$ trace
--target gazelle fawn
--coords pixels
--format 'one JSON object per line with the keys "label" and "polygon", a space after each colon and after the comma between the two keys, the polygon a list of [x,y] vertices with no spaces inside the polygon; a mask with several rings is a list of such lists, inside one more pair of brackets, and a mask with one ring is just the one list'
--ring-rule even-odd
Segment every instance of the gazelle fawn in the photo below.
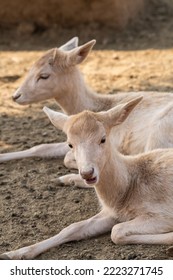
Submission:
{"label": "gazelle fawn", "polygon": [[96,215],[86,220],[72,224],[53,237],[33,245],[3,254],[0,258],[19,259],[28,259],[33,258],[51,248],[70,241],[83,239],[89,237],[95,236],[107,232],[111,232],[111,239],[116,244],[173,244],[173,149],[160,149],[132,156],[126,156],[119,153],[114,144],[115,138],[113,131],[119,128],[128,117],[143,97],[139,97],[124,104],[119,105],[107,111],[97,113],[85,111],[73,116],[68,116],[62,113],[55,112],[45,107],[44,110],[54,125],[58,128],[63,130],[67,135],[67,140],[70,147],[74,153],[80,175],[87,184],[94,187],[98,197],[101,207],[101,211]]}

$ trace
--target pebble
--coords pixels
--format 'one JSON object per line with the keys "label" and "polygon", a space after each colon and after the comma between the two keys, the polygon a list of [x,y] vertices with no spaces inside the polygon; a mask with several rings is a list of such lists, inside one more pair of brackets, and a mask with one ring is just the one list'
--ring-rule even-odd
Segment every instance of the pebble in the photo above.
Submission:
{"label": "pebble", "polygon": [[8,200],[12,198],[10,197],[12,196],[8,195],[4,198]]}
{"label": "pebble", "polygon": [[43,199],[47,199],[49,196],[49,191],[44,191],[43,194],[42,198],[43,196]]}
{"label": "pebble", "polygon": [[2,181],[1,180],[0,185],[6,185],[8,183],[4,181]]}
{"label": "pebble", "polygon": [[127,257],[128,260],[131,260],[132,258],[132,260],[137,258],[137,255],[134,253],[130,253]]}
{"label": "pebble", "polygon": [[115,60],[119,60],[121,58],[117,55],[119,54],[115,54],[111,57]]}
{"label": "pebble", "polygon": [[47,136],[49,134],[47,132],[43,132],[42,135],[43,136]]}
{"label": "pebble", "polygon": [[47,185],[47,190],[50,191],[55,191],[56,188],[53,186],[49,185],[48,187]]}
{"label": "pebble", "polygon": [[17,213],[13,212],[11,215],[11,217],[17,217],[19,215]]}
{"label": "pebble", "polygon": [[1,113],[1,116],[3,117],[7,117],[9,116],[5,113]]}

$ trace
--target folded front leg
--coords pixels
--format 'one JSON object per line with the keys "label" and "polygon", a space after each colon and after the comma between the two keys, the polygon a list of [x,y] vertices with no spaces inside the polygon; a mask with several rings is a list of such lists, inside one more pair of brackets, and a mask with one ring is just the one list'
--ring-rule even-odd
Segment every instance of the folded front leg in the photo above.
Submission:
{"label": "folded front leg", "polygon": [[140,216],[132,220],[115,225],[112,230],[111,237],[111,238],[114,243],[122,245],[127,244],[172,244],[173,242],[173,226],[172,228],[170,227],[171,223],[171,220],[167,220],[163,218],[160,218],[156,216],[151,217],[150,215],[147,216],[143,215],[145,216]]}
{"label": "folded front leg", "polygon": [[54,180],[56,183],[62,186],[75,186],[79,188],[94,188],[86,184],[84,180],[83,180],[79,174],[68,174],[63,176],[62,176],[57,179]]}
{"label": "folded front leg", "polygon": [[76,161],[74,155],[73,151],[69,150],[71,151],[67,151],[69,152],[65,155],[64,162],[64,164],[67,168],[72,169],[78,169]]}

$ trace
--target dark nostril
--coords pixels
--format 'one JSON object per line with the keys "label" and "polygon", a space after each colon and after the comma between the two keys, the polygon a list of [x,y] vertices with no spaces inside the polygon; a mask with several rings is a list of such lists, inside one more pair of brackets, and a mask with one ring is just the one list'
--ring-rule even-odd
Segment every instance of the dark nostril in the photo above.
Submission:
{"label": "dark nostril", "polygon": [[92,177],[94,173],[94,168],[89,169],[91,170],[84,171],[80,171],[80,175],[81,175],[83,179],[88,179],[92,178]]}
{"label": "dark nostril", "polygon": [[15,101],[22,95],[20,94],[16,95],[13,95],[12,97],[13,101]]}

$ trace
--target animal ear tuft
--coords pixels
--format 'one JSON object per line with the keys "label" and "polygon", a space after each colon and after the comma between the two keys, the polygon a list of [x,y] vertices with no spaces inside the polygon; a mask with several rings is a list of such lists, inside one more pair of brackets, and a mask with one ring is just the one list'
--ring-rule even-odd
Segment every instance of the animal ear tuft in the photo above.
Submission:
{"label": "animal ear tuft", "polygon": [[77,47],[78,47],[78,43],[79,39],[78,37],[74,37],[66,43],[60,47],[59,48],[60,50],[65,51],[69,51]]}
{"label": "animal ear tuft", "polygon": [[83,61],[85,60],[85,59],[88,55],[91,49],[92,49],[96,42],[96,40],[92,40],[83,45],[78,47],[73,50],[69,52],[70,60],[71,60],[71,64],[79,64]]}
{"label": "animal ear tuft", "polygon": [[133,99],[126,103],[118,106],[120,107],[118,108],[112,109],[112,113],[110,109],[110,117],[112,121],[114,124],[115,125],[122,124],[120,123],[124,122],[131,112],[143,98],[143,96],[140,96],[140,97]]}
{"label": "animal ear tuft", "polygon": [[51,57],[50,57],[48,61],[49,65],[53,66],[54,63],[56,59],[58,49],[56,48],[54,48],[52,52],[53,52]]}
{"label": "animal ear tuft", "polygon": [[54,126],[61,130],[63,130],[65,124],[69,117],[66,115],[62,113],[54,111],[45,106],[44,106],[43,110],[46,114]]}
{"label": "animal ear tuft", "polygon": [[126,103],[118,105],[111,109],[105,112],[95,113],[98,114],[98,118],[105,124],[110,128],[112,128],[112,127],[120,124],[125,121],[128,116],[131,112],[143,98],[143,96],[140,96],[140,97],[133,99]]}

